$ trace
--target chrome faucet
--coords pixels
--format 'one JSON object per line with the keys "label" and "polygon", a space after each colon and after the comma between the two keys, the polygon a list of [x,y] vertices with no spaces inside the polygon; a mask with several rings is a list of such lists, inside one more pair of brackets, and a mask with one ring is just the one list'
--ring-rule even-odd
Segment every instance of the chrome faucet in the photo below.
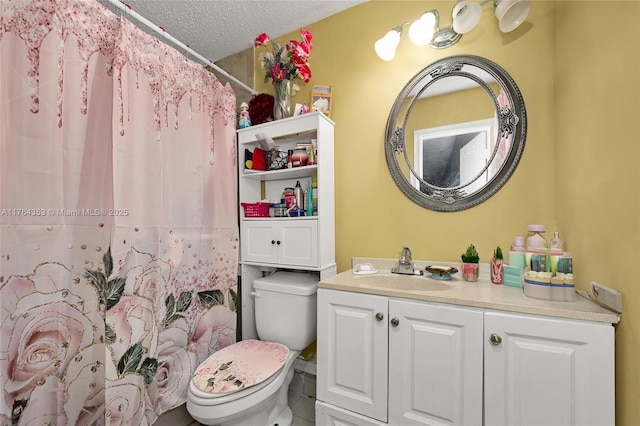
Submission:
{"label": "chrome faucet", "polygon": [[391,269],[391,273],[410,275],[422,275],[423,271],[415,267],[412,261],[412,257],[410,249],[404,245],[399,261],[398,266]]}

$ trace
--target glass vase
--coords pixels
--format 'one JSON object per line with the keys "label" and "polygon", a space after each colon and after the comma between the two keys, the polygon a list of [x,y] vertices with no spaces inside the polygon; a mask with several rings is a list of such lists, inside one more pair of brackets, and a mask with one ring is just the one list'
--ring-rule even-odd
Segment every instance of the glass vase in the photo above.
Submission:
{"label": "glass vase", "polygon": [[275,89],[274,104],[274,108],[273,115],[275,120],[286,118],[291,116],[291,81],[286,79],[274,83]]}

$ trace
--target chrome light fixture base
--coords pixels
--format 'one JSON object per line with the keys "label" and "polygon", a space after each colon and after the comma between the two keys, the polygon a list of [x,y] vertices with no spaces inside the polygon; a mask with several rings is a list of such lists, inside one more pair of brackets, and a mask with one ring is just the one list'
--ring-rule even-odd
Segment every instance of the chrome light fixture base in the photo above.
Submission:
{"label": "chrome light fixture base", "polygon": [[454,45],[461,39],[462,35],[454,31],[452,27],[445,27],[447,28],[438,29],[435,33],[432,40],[428,43],[430,47],[436,49],[444,49]]}

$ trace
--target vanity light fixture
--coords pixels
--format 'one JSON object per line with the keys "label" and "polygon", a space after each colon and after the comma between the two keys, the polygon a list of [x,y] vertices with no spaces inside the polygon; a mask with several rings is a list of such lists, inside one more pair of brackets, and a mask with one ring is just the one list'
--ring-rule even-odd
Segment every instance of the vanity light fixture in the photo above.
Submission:
{"label": "vanity light fixture", "polygon": [[498,20],[499,30],[506,33],[515,30],[526,18],[530,10],[531,5],[530,0],[484,0],[477,2],[466,0],[459,0],[454,6],[452,12],[452,26],[440,28],[440,19],[439,12],[435,9],[425,12],[418,20],[405,22],[395,27],[375,43],[375,51],[380,58],[386,61],[390,61],[394,58],[396,49],[400,41],[400,37],[404,26],[409,25],[409,38],[415,45],[420,46],[428,45],[435,49],[443,49],[454,45],[463,35],[476,27],[482,17],[482,7],[485,3],[493,2],[495,15]]}

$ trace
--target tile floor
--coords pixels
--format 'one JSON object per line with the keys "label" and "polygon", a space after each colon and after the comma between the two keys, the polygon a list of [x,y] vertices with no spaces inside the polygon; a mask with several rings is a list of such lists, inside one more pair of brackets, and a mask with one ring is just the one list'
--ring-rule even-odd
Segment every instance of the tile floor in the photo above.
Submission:
{"label": "tile floor", "polygon": [[[296,371],[289,388],[289,405],[292,409],[294,416],[292,426],[315,426],[315,407],[316,385],[316,376],[311,373]],[[161,416],[153,426],[175,426],[179,425],[192,426],[200,426],[200,424],[192,419],[186,410],[185,404]]]}
{"label": "tile floor", "polygon": [[292,409],[294,416],[292,426],[315,426],[315,407],[316,385],[316,377],[309,373],[300,372],[296,371],[289,389],[289,405]]}

